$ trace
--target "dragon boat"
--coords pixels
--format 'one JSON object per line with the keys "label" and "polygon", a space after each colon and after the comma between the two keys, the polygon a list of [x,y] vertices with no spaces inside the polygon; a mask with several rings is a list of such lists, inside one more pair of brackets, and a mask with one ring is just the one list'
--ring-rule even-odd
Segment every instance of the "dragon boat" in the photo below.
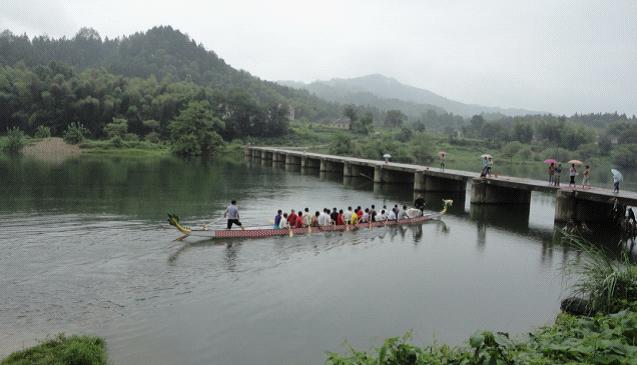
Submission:
{"label": "dragon boat", "polygon": [[453,200],[443,200],[443,209],[439,212],[423,213],[417,216],[412,217],[399,220],[389,220],[372,222],[360,223],[353,225],[333,225],[314,227],[292,228],[284,228],[280,229],[272,228],[247,228],[243,230],[239,229],[230,230],[226,229],[209,230],[205,229],[194,229],[181,225],[179,217],[174,214],[168,214],[168,223],[174,227],[183,235],[176,240],[182,240],[190,236],[213,238],[258,238],[278,236],[289,236],[327,232],[351,231],[361,229],[368,229],[380,227],[403,225],[417,224],[436,219],[438,219],[447,212],[448,208],[453,204]]}

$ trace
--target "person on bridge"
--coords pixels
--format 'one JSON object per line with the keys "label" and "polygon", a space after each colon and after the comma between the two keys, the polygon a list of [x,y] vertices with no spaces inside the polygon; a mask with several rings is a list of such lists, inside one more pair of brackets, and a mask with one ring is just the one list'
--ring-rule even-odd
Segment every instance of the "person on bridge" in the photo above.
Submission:
{"label": "person on bridge", "polygon": [[488,158],[485,156],[484,155],[482,162],[482,169],[480,177],[483,178],[485,178],[487,173],[488,163]]}
{"label": "person on bridge", "polygon": [[446,153],[442,152],[441,151],[439,155],[440,157],[440,168],[443,172],[445,169],[445,165]]}
{"label": "person on bridge", "polygon": [[553,185],[554,181],[555,169],[555,163],[553,162],[551,162],[548,168],[548,173],[549,177],[548,179],[549,185]]}
{"label": "person on bridge", "polygon": [[572,187],[576,188],[575,177],[578,175],[577,170],[575,166],[575,164],[572,164],[569,170],[570,181],[569,182],[569,187],[574,186]]}
{"label": "person on bridge", "polygon": [[561,163],[558,163],[557,167],[555,169],[554,185],[557,187],[560,187],[560,182],[562,170],[562,166]]}
{"label": "person on bridge", "polygon": [[591,186],[589,182],[590,174],[590,166],[588,165],[586,165],[583,174],[582,183],[582,187],[583,189],[590,188]]}

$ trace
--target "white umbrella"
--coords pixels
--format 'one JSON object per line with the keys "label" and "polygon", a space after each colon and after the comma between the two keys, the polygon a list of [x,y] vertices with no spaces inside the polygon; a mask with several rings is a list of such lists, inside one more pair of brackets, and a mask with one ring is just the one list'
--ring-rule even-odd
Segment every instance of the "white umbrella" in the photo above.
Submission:
{"label": "white umbrella", "polygon": [[384,154],[383,157],[384,158],[389,159],[387,158],[391,158],[391,155],[389,154]]}
{"label": "white umbrella", "polygon": [[621,182],[622,180],[623,182],[623,176],[619,170],[615,169],[611,169],[611,172],[614,178]]}
{"label": "white umbrella", "polygon": [[487,157],[485,158],[491,158],[493,157],[489,154],[484,154],[479,157],[483,158]]}

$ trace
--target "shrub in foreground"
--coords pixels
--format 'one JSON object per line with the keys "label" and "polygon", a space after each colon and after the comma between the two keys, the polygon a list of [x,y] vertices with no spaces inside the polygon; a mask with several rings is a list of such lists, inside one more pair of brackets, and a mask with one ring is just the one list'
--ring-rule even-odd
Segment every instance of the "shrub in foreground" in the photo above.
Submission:
{"label": "shrub in foreground", "polygon": [[0,365],[96,365],[107,365],[107,359],[105,343],[100,337],[76,336],[67,337],[61,334],[52,339],[46,340],[35,346],[21,351],[15,352],[0,362]]}
{"label": "shrub in foreground", "polygon": [[47,126],[42,125],[38,126],[34,134],[34,137],[39,139],[50,138],[51,136],[51,131],[49,127]]}
{"label": "shrub in foreground", "polygon": [[346,355],[330,353],[326,365],[382,365],[467,364],[485,365],[493,364],[636,364],[637,355],[637,312],[624,311],[613,315],[603,315],[592,318],[560,315],[554,325],[542,328],[532,333],[525,340],[513,340],[505,333],[480,332],[469,338],[468,346],[452,347],[444,345],[433,345],[420,347],[407,343],[408,337],[387,339],[381,347],[372,352],[360,352],[353,349]]}
{"label": "shrub in foreground", "polygon": [[67,128],[64,133],[63,138],[66,143],[76,145],[82,143],[89,132],[81,123],[71,123]]}
{"label": "shrub in foreground", "polygon": [[20,152],[25,145],[26,144],[25,140],[25,136],[23,131],[17,127],[7,129],[7,140],[6,144],[4,148],[7,152],[16,153]]}

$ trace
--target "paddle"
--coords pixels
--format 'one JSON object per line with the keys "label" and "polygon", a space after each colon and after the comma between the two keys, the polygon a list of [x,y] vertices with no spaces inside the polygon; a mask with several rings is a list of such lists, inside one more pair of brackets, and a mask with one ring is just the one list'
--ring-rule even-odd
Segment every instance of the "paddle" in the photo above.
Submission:
{"label": "paddle", "polygon": [[221,217],[211,222],[204,225],[203,225],[202,229],[206,231],[208,230],[207,226],[210,225],[216,224],[217,223],[225,218],[226,217]]}

